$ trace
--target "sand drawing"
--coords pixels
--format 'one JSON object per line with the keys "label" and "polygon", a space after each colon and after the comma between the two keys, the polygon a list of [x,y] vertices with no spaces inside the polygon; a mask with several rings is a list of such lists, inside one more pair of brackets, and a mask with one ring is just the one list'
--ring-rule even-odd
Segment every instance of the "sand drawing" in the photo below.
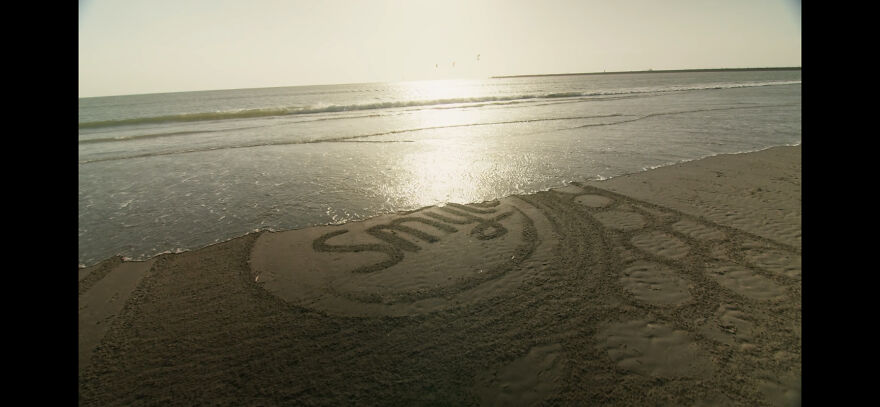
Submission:
{"label": "sand drawing", "polygon": [[741,350],[748,350],[756,347],[753,343],[756,332],[754,323],[750,322],[747,316],[740,310],[738,306],[730,304],[720,304],[715,314],[714,313],[716,324],[704,325],[701,329],[701,333],[713,340],[737,347]]}
{"label": "sand drawing", "polygon": [[690,337],[688,332],[675,329],[668,325],[645,320],[637,320],[620,323],[611,324],[598,333],[598,337],[606,348],[609,356],[619,367],[652,376],[667,377],[708,375],[712,373],[713,367],[707,355]]}
{"label": "sand drawing", "polygon": [[[756,348],[774,349],[793,338],[757,336],[778,317],[759,310],[760,304],[779,304],[798,295],[800,255],[790,247],[674,210],[587,185],[573,184],[563,189],[469,205],[451,204],[327,228],[264,234],[257,240],[252,256],[252,269],[263,287],[288,302],[335,315],[358,316],[403,316],[474,307],[531,283],[582,290],[564,302],[588,308],[597,322],[580,341],[605,356],[599,357],[624,375],[666,378],[699,378],[715,375],[719,368],[712,355],[725,346],[740,354],[736,363],[752,364]],[[569,356],[564,345],[578,342],[568,335],[566,341],[552,340],[534,343],[528,352],[509,355],[513,360],[484,369],[474,390],[482,399],[491,395],[540,401],[556,396],[565,378],[564,361]],[[709,391],[696,397],[698,402],[708,403],[726,397]],[[753,389],[773,388],[760,381]],[[287,251],[286,258],[269,254]]]}
{"label": "sand drawing", "polygon": [[[535,223],[540,214],[521,200],[513,197],[497,201],[466,205],[451,203],[441,207],[430,207],[403,214],[386,216],[325,229],[317,236],[315,229],[263,234],[255,245],[252,268],[265,288],[287,301],[338,315],[408,315],[424,313],[480,300],[508,286],[514,286],[527,274],[539,272],[538,262],[545,263],[551,241],[540,237]],[[291,256],[263,256],[280,248]],[[537,260],[532,257],[536,251],[543,253]]]}
{"label": "sand drawing", "polygon": [[[278,232],[255,233],[190,252],[163,255],[149,262],[129,262],[117,257],[80,271],[80,361],[85,405],[138,404],[143,382],[155,383],[150,397],[192,404],[219,388],[204,386],[204,377],[225,386],[232,396],[270,395],[257,404],[381,404],[387,400],[406,405],[578,405],[789,406],[799,403],[801,368],[801,248],[788,233],[767,234],[765,228],[744,226],[668,201],[664,203],[613,191],[606,182],[572,183],[562,188],[472,204],[451,203],[354,222]],[[722,196],[703,202],[710,209],[730,200]]]}
{"label": "sand drawing", "polygon": [[726,237],[725,233],[717,229],[706,226],[694,221],[686,219],[684,219],[672,225],[673,229],[676,231],[698,240],[721,240]]}
{"label": "sand drawing", "polygon": [[[579,192],[568,186],[565,191],[537,194],[524,199],[542,210],[554,225],[556,233],[569,238],[579,238],[582,242],[561,245],[560,258],[578,258],[580,247],[590,243],[602,247],[603,261],[581,275],[581,280],[590,282],[589,300],[604,296],[607,302],[616,304],[606,315],[593,317],[602,321],[585,341],[603,352],[608,361],[620,369],[620,374],[650,377],[700,379],[718,374],[718,366],[712,354],[724,348],[739,352],[731,358],[746,366],[761,366],[760,350],[787,349],[799,342],[799,335],[767,335],[778,322],[799,314],[799,306],[782,306],[792,300],[799,304],[800,254],[788,246],[663,207],[586,185]],[[749,397],[791,400],[792,387],[775,387],[766,379],[755,379]],[[713,405],[719,400],[731,401],[725,394],[709,391],[695,397],[695,404]],[[775,304],[788,315],[771,315],[763,311],[762,304]],[[586,264],[573,263],[569,266],[574,269],[589,268]],[[769,394],[770,389],[778,389],[785,394]],[[799,324],[792,330],[799,332]]]}
{"label": "sand drawing", "polygon": [[679,304],[691,299],[686,281],[669,268],[659,263],[639,260],[633,263],[622,271],[620,280],[624,287],[637,298],[642,301],[655,304]]}
{"label": "sand drawing", "polygon": [[[539,232],[534,225],[534,218],[552,218],[559,213],[580,211],[586,223],[561,222],[550,227],[556,235],[572,236],[597,250],[592,259],[624,251],[631,254],[611,260],[610,264],[621,264],[617,271],[620,286],[640,301],[658,304],[685,303],[692,296],[687,287],[693,283],[682,269],[699,269],[723,288],[752,299],[784,298],[785,290],[772,276],[799,277],[799,256],[782,246],[749,248],[739,261],[719,258],[720,248],[737,241],[736,236],[744,233],[681,214],[669,209],[623,197],[594,187],[582,187],[580,195],[570,187],[565,192],[516,198],[471,205],[451,204],[335,227],[311,239],[306,251],[303,242],[313,235],[302,230],[261,236],[256,250],[270,241],[296,248],[297,261],[286,265],[290,270],[276,270],[281,263],[260,263],[259,251],[255,252],[256,271],[269,286],[287,274],[296,274],[301,297],[309,299],[295,303],[330,304],[324,297],[328,294],[354,301],[387,306],[458,294],[514,269],[531,256],[538,241],[550,243],[552,234]],[[425,304],[410,311],[427,312],[439,308]],[[276,294],[297,288],[289,286]],[[580,229],[565,233],[564,228]],[[570,255],[587,259],[592,256]]]}
{"label": "sand drawing", "polygon": [[[318,252],[353,252],[374,251],[386,254],[389,259],[375,264],[361,266],[351,271],[355,273],[365,273],[383,270],[396,264],[403,260],[405,252],[415,252],[421,250],[420,246],[397,235],[397,232],[406,233],[426,243],[434,243],[440,240],[437,236],[403,224],[416,222],[431,226],[445,233],[454,233],[459,230],[449,224],[466,225],[473,223],[478,224],[470,230],[470,235],[480,240],[490,240],[506,234],[508,230],[498,222],[512,215],[512,210],[495,215],[496,209],[481,209],[480,206],[497,206],[497,201],[484,205],[476,206],[468,206],[452,203],[436,209],[448,213],[446,216],[433,212],[426,211],[419,213],[437,220],[413,216],[398,217],[387,223],[375,225],[366,229],[366,233],[386,243],[384,244],[333,245],[326,243],[330,238],[350,232],[346,229],[328,233],[313,241],[313,249]],[[494,215],[488,218],[480,217],[480,215]]]}
{"label": "sand drawing", "polygon": [[[800,318],[800,252],[796,248],[681,212],[588,185],[573,184],[562,189],[468,205],[452,203],[345,224],[257,234],[235,244],[248,254],[247,267],[255,289],[295,309],[315,311],[325,319],[317,327],[341,317],[367,331],[375,326],[392,334],[396,323],[406,328],[399,338],[425,334],[424,351],[433,350],[429,337],[450,333],[445,327],[452,323],[466,342],[457,344],[476,356],[464,360],[447,349],[433,355],[466,372],[443,378],[436,389],[468,389],[460,394],[462,403],[501,405],[523,401],[535,404],[576,404],[586,388],[599,403],[629,404],[637,399],[625,389],[635,386],[663,394],[671,404],[704,405],[786,405],[799,398]],[[101,293],[101,282],[113,276],[138,275],[116,273],[116,262],[81,271],[81,301]],[[94,323],[96,335],[81,350],[81,357],[89,360],[115,317],[111,314]],[[200,258],[194,255],[164,259],[156,273],[167,273]],[[697,382],[706,383],[682,393],[676,386]],[[725,377],[731,371],[746,372],[736,382]],[[363,357],[383,350],[374,346],[372,351],[356,351]],[[209,272],[201,278],[220,278]]]}

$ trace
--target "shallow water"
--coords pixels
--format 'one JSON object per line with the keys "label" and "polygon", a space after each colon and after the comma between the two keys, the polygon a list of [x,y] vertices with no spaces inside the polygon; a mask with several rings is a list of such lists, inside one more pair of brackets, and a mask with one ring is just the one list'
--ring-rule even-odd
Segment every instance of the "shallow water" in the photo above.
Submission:
{"label": "shallow water", "polygon": [[450,202],[469,203],[557,187],[572,181],[607,178],[716,154],[752,151],[778,145],[793,145],[801,142],[801,94],[800,71],[633,74],[519,78],[391,84],[363,84],[177,93],[80,99],[79,146],[79,262],[88,265],[117,254],[139,260],[162,252],[193,249],[261,229],[280,230],[361,219],[379,214]]}

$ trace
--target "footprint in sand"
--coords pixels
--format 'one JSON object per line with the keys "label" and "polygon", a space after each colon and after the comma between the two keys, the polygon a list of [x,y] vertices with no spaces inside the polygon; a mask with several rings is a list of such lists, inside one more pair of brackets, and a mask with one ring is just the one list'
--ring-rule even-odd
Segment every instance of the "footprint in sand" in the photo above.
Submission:
{"label": "footprint in sand", "polygon": [[[82,292],[79,296],[79,362],[81,367],[90,365],[92,354],[110,328],[111,322],[122,310],[125,304],[140,283],[150,271],[156,259],[154,258],[146,261],[135,262],[131,261],[125,261],[112,266],[104,274],[100,275],[102,266],[112,264],[115,259],[111,259],[88,268],[80,272],[80,281]],[[83,281],[92,274],[101,278],[83,285]]]}
{"label": "footprint in sand", "polygon": [[715,341],[735,346],[741,350],[750,350],[755,348],[754,344],[755,326],[737,306],[732,304],[720,304],[714,315],[714,318],[710,319],[707,324],[701,328],[701,332],[707,337]]}
{"label": "footprint in sand", "polygon": [[774,376],[766,373],[759,381],[758,388],[772,406],[801,406],[801,376],[799,371],[790,373],[780,376]]}
{"label": "footprint in sand", "polygon": [[645,302],[657,305],[676,305],[681,304],[691,299],[688,289],[688,283],[677,275],[674,271],[658,263],[647,261],[638,261],[623,270],[620,280],[624,287],[638,299]]}
{"label": "footprint in sand", "polygon": [[678,330],[666,325],[649,320],[636,320],[634,321],[612,324],[606,327],[597,334],[597,339],[609,356],[619,367],[639,373],[661,377],[700,377],[713,374],[714,368],[706,353],[691,339],[686,331]]}
{"label": "footprint in sand", "polygon": [[524,356],[508,364],[496,372],[489,374],[484,374],[478,377],[475,392],[480,399],[481,405],[506,406],[534,405],[541,402],[556,393],[563,377],[564,366],[561,355],[562,348],[560,344],[535,346]]}

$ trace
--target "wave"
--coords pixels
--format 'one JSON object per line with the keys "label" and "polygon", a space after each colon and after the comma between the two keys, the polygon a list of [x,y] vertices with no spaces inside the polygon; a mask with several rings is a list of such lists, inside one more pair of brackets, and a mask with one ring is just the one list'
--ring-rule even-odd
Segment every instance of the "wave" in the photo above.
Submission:
{"label": "wave", "polygon": [[[376,133],[317,139],[307,139],[291,140],[287,139],[275,140],[266,140],[257,142],[237,144],[157,151],[128,155],[97,158],[79,160],[79,164],[87,164],[97,162],[181,154],[231,149],[262,147],[305,144],[326,143],[354,142],[392,143],[399,142],[413,142],[413,140],[382,140],[370,141],[360,140],[367,138],[440,129],[494,125],[538,122],[624,117],[629,115],[616,113],[612,114],[532,119],[506,121],[470,123],[394,130]],[[132,138],[126,139],[101,139],[118,141],[131,140]],[[163,135],[150,135],[151,138]]]}
{"label": "wave", "polygon": [[176,136],[209,132],[207,131],[181,131],[179,132],[170,132],[166,133],[150,134],[127,136],[120,136],[101,138],[85,139],[78,142],[80,144],[102,143],[107,142],[126,141],[155,138],[172,136]]}
{"label": "wave", "polygon": [[697,109],[693,110],[675,111],[651,113],[629,119],[607,123],[597,123],[582,125],[574,128],[581,128],[603,126],[614,125],[632,122],[661,116],[686,114],[691,113],[734,110],[741,109],[761,109],[771,107],[782,107],[797,106],[794,104],[770,104],[768,105],[742,106],[736,106],[716,108]]}
{"label": "wave", "polygon": [[522,100],[594,97],[641,94],[648,94],[700,90],[723,89],[780,85],[801,84],[800,80],[784,81],[735,83],[722,83],[654,88],[618,89],[587,92],[561,92],[538,94],[528,94],[505,96],[489,96],[452,98],[425,100],[395,101],[342,105],[327,104],[311,106],[274,107],[223,111],[189,113],[125,119],[84,122],[78,124],[81,129],[148,124],[206,121],[314,114],[412,107],[427,107],[454,104],[505,102]]}
{"label": "wave", "polygon": [[441,129],[525,123],[552,121],[563,121],[593,119],[618,119],[612,121],[586,124],[570,128],[568,130],[591,127],[618,125],[660,116],[675,115],[704,112],[744,109],[762,109],[770,107],[779,107],[796,106],[792,104],[772,104],[770,105],[757,105],[735,106],[652,113],[641,115],[636,115],[616,113],[599,115],[571,116],[504,121],[482,122],[400,129],[376,133],[364,134],[327,138],[290,140],[291,139],[263,140],[256,142],[236,144],[156,151],[127,155],[95,158],[80,160],[78,164],[88,164],[98,162],[182,154],[222,150],[289,145],[328,143],[353,142],[391,143],[402,142],[413,142],[413,140],[362,140],[368,138]]}

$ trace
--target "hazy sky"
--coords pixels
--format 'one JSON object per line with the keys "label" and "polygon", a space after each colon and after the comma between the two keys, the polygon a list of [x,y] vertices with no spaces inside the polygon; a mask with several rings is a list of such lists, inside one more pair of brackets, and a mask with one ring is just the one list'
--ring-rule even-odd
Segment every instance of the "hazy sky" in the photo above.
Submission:
{"label": "hazy sky", "polygon": [[79,13],[79,97],[108,95],[323,84],[481,77],[499,75],[702,68],[801,66],[800,0],[318,0],[80,0]]}

